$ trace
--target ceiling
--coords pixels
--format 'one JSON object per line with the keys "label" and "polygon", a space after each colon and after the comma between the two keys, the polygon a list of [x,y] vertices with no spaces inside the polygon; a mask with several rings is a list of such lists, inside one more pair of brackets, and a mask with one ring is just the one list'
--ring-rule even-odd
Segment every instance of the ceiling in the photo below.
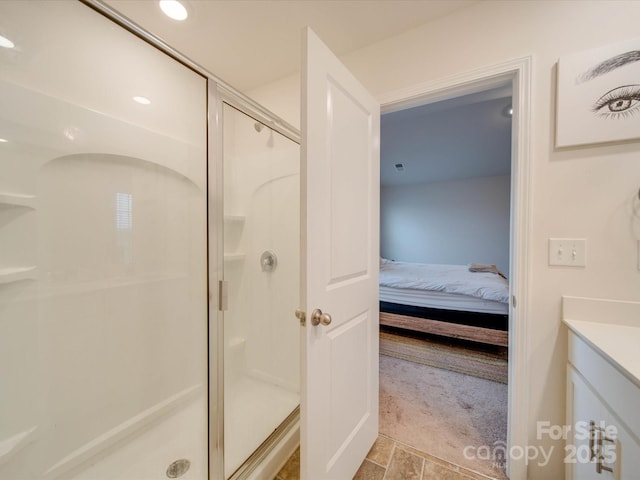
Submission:
{"label": "ceiling", "polygon": [[[340,56],[429,22],[476,3],[481,0],[181,0],[189,12],[189,18],[182,22],[171,20],[162,13],[156,0],[102,0],[107,4],[241,92],[247,93],[256,88],[298,72],[300,67],[301,33],[305,26],[310,26],[336,54]],[[381,180],[383,185],[435,182],[475,176],[506,175],[510,168],[510,119],[500,113],[510,101],[510,91],[495,89],[406,110],[385,114],[382,118],[381,159]],[[397,172],[392,165],[399,162],[405,164],[405,172]]]}
{"label": "ceiling", "polygon": [[245,92],[300,71],[301,30],[308,24],[338,56],[403,32],[473,4],[479,0],[182,0],[189,13],[189,18],[181,23],[163,15],[156,0],[104,0],[104,2],[240,91]]}
{"label": "ceiling", "polygon": [[[381,120],[381,185],[386,186],[451,181],[467,178],[506,175],[510,174],[511,156],[511,116],[507,113],[511,104],[511,86],[502,87],[382,115]],[[404,164],[404,171],[400,172],[393,166],[397,163]]]}

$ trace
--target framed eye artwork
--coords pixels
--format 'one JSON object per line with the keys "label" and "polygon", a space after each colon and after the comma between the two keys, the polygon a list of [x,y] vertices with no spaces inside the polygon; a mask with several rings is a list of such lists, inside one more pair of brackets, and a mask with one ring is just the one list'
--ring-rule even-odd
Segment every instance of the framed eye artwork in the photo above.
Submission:
{"label": "framed eye artwork", "polygon": [[558,62],[558,69],[556,123],[556,147],[566,147],[598,143],[640,139],[640,37],[635,39],[604,47],[561,57]]}

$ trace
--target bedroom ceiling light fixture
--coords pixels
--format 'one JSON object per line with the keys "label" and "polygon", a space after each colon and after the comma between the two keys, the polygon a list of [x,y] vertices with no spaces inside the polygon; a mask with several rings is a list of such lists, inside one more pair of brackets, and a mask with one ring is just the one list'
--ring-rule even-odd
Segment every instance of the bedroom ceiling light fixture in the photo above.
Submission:
{"label": "bedroom ceiling light fixture", "polygon": [[160,0],[159,5],[164,14],[173,19],[179,21],[185,20],[188,16],[188,12],[186,8],[183,4],[176,0]]}

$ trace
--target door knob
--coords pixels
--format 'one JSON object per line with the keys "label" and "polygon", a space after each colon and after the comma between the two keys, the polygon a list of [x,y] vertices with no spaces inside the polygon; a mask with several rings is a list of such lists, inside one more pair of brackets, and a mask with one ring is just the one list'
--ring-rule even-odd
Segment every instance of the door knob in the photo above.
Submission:
{"label": "door knob", "polygon": [[332,320],[331,316],[327,313],[323,313],[321,309],[314,309],[311,315],[311,322],[314,327],[320,324],[326,326],[330,324]]}

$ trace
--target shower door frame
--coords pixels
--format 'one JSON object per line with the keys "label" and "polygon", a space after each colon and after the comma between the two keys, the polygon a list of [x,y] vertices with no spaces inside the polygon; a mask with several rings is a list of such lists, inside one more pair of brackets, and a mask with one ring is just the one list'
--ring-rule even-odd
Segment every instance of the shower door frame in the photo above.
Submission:
{"label": "shower door frame", "polygon": [[[223,198],[222,171],[223,167],[222,146],[222,106],[225,102],[300,145],[301,141],[301,131],[290,124],[247,96],[232,87],[207,69],[190,59],[113,8],[99,0],[77,0],[154,47],[207,80],[207,117],[207,237],[208,289],[208,358],[209,380],[208,419],[209,429],[208,442],[209,462],[208,475],[210,479],[224,478],[224,349],[223,312],[219,309],[220,293],[220,283],[223,271]],[[299,415],[299,406],[292,417],[294,421]]]}
{"label": "shower door frame", "polygon": [[[208,194],[209,298],[209,424],[210,478],[226,478],[224,470],[224,314],[226,307],[224,279],[224,196],[223,108],[226,104],[261,123],[299,145],[301,141],[301,132],[274,116],[251,100],[239,95],[233,90],[210,78],[208,82]],[[267,456],[274,441],[267,446],[263,443],[230,478],[244,478]],[[299,405],[269,438],[273,441],[284,437],[299,420]],[[296,321],[293,312],[291,312],[292,321]]]}

